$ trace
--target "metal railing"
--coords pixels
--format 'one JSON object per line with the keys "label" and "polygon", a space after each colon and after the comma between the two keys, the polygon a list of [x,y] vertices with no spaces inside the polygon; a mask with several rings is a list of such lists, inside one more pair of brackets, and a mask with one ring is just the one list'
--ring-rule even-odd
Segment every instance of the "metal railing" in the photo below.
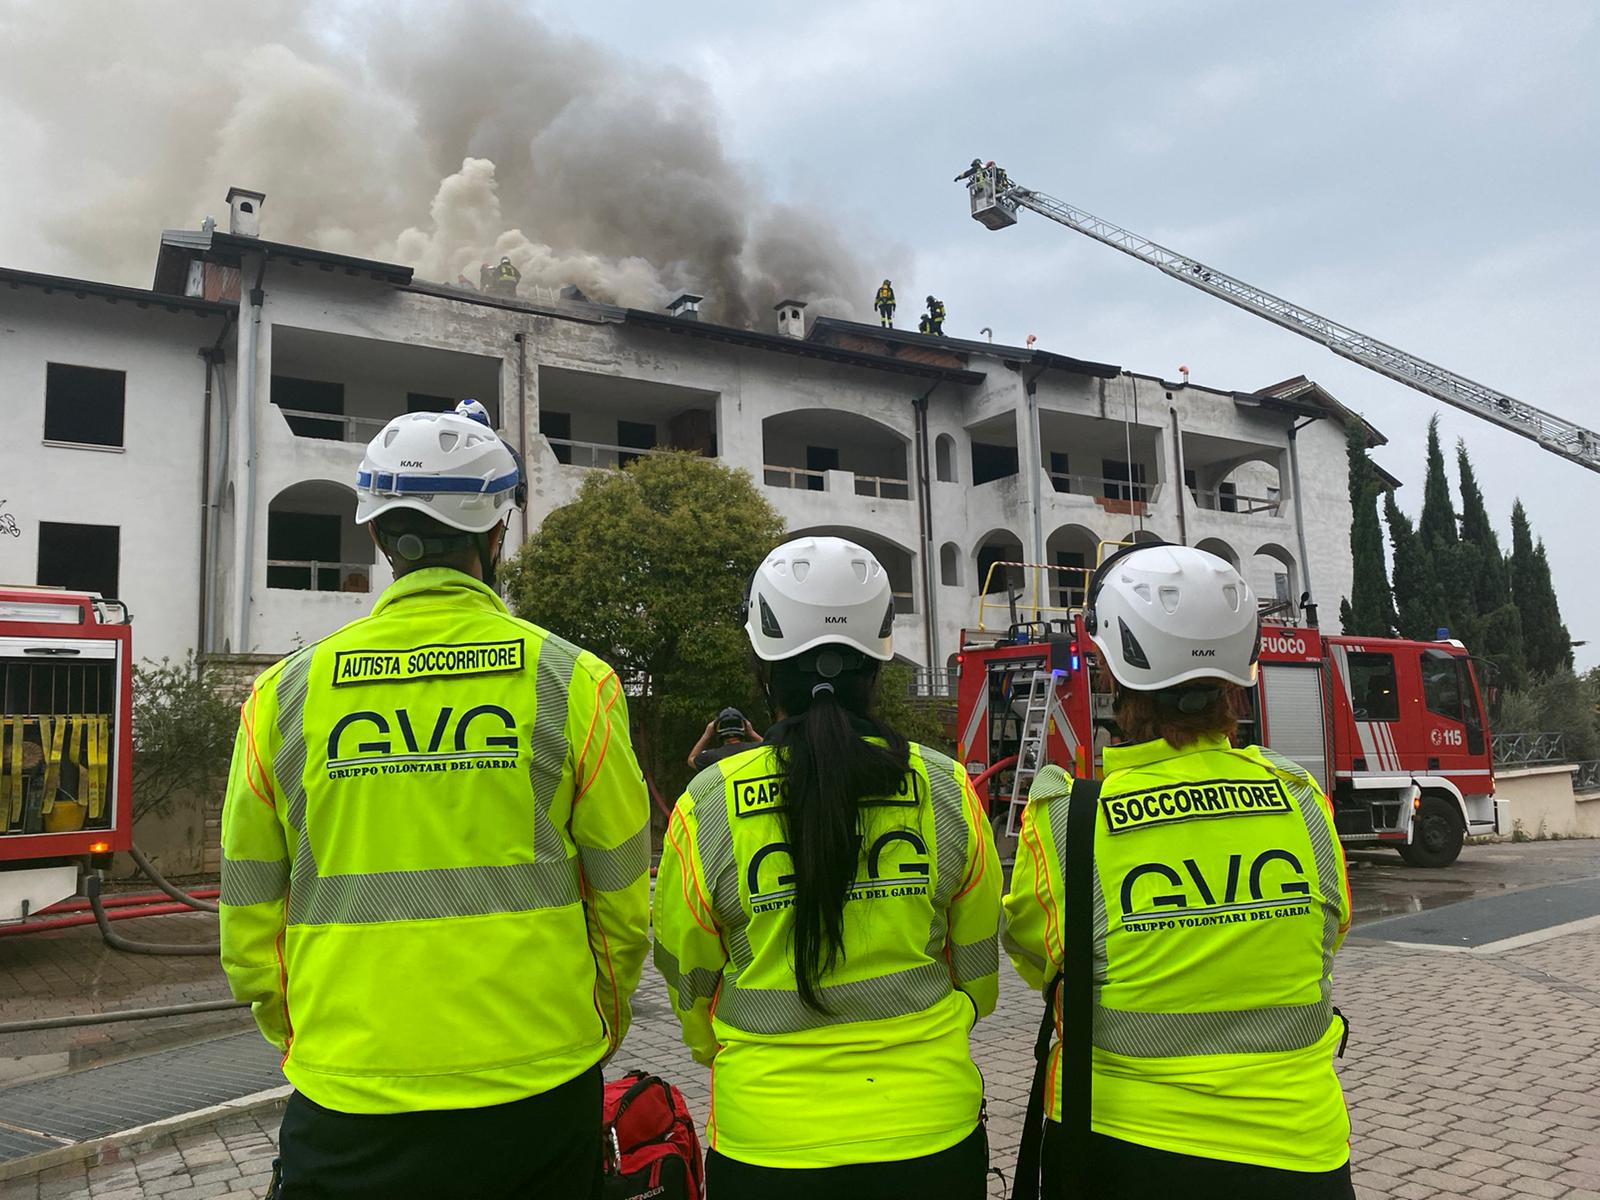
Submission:
{"label": "metal railing", "polygon": [[[814,491],[826,490],[827,472],[802,468],[767,464],[763,467],[764,481],[767,486]],[[856,474],[853,479],[855,495],[883,499],[909,500],[910,496],[909,480],[878,476]]]}
{"label": "metal railing", "polygon": [[1056,492],[1084,496],[1096,499],[1136,503],[1150,503],[1154,501],[1158,485],[1138,480],[1133,481],[1096,476],[1051,471],[1047,473]]}
{"label": "metal railing", "polygon": [[905,500],[909,499],[909,481],[904,479],[863,475],[857,474],[855,478],[855,493],[859,496],[869,496],[875,498]]}
{"label": "metal railing", "polygon": [[764,482],[767,486],[816,491],[825,490],[826,480],[826,472],[794,467],[764,465]]}
{"label": "metal railing", "polygon": [[373,564],[344,562],[327,562],[312,560],[267,560],[267,586],[272,589],[354,593],[370,593]]}
{"label": "metal railing", "polygon": [[1565,761],[1565,735],[1558,732],[1540,732],[1526,733],[1512,732],[1508,733],[1494,733],[1491,738],[1493,761],[1498,766],[1504,767]]}
{"label": "metal railing", "polygon": [[1277,496],[1257,496],[1233,492],[1225,492],[1219,489],[1204,489],[1190,488],[1189,492],[1194,498],[1197,508],[1202,511],[1215,511],[1248,515],[1280,516],[1282,507],[1281,498]]}
{"label": "metal railing", "polygon": [[1600,791],[1600,760],[1588,760],[1577,764],[1577,769],[1574,775],[1572,784],[1574,792],[1581,793],[1595,791]]}
{"label": "metal railing", "polygon": [[944,668],[919,668],[914,669],[909,688],[909,695],[914,698],[946,699],[955,697],[957,692],[957,673],[954,669]]}
{"label": "metal railing", "polygon": [[386,426],[388,419],[288,409],[280,407],[294,436],[365,444]]}
{"label": "metal railing", "polygon": [[[1012,596],[1018,597],[1015,609],[1018,617],[1038,622],[1054,618],[1070,619],[1075,607],[1069,600],[1083,594],[1093,573],[1093,568],[1006,561],[997,561],[990,565],[981,584],[977,629],[988,631],[991,609],[1000,609],[1003,616],[999,626],[1004,629],[1011,624]],[[1004,570],[1004,588],[994,595],[996,570]],[[1043,603],[1047,593],[1050,600],[1067,599],[1068,605]]]}
{"label": "metal railing", "polygon": [[617,468],[638,457],[673,453],[672,449],[657,447],[649,448],[631,447],[550,437],[544,439],[550,444],[558,461],[564,464],[587,469]]}

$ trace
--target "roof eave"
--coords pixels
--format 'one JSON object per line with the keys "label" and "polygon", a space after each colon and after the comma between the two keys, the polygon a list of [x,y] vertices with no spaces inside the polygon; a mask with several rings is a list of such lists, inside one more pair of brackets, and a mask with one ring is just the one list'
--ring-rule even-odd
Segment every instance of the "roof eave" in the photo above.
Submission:
{"label": "roof eave", "polygon": [[126,302],[141,308],[159,308],[169,311],[189,311],[202,315],[230,315],[236,312],[236,305],[227,303],[112,284],[0,267],[0,282],[13,288],[34,287],[48,293],[62,292],[81,299],[94,295],[113,303]]}

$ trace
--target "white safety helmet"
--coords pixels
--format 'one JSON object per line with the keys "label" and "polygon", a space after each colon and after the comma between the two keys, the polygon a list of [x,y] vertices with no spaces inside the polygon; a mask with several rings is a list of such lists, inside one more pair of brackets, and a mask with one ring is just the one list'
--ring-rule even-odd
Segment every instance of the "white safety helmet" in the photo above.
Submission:
{"label": "white safety helmet", "polygon": [[1142,544],[1123,548],[1105,560],[1091,579],[1086,596],[1085,627],[1114,678],[1128,689],[1151,692],[1198,679],[1218,679],[1249,688],[1255,684],[1260,638],[1257,598],[1234,567],[1218,556],[1191,547],[1162,544]]}
{"label": "white safety helmet", "polygon": [[474,398],[466,398],[457,403],[453,411],[458,415],[464,416],[476,421],[485,427],[492,428],[492,423],[487,408],[479,401]]}
{"label": "white safety helmet", "polygon": [[757,657],[768,662],[792,658],[814,648],[831,644],[850,647],[878,661],[890,661],[895,602],[887,572],[871,552],[859,545],[837,537],[819,536],[794,539],[775,548],[755,572],[746,604],[745,629]]}
{"label": "white safety helmet", "polygon": [[451,527],[476,534],[491,530],[511,513],[520,490],[521,476],[514,454],[493,431],[471,418],[454,413],[416,412],[395,417],[368,445],[357,478],[357,524],[364,524],[393,509],[406,508],[417,510]]}

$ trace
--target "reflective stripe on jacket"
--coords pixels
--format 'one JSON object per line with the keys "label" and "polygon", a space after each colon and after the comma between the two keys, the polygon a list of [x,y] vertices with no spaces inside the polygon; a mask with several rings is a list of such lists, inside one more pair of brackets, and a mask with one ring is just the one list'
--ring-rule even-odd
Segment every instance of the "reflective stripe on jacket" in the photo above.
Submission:
{"label": "reflective stripe on jacket", "polygon": [[990,827],[960,765],[929,749],[911,746],[911,772],[897,795],[861,804],[861,855],[845,909],[843,953],[820,987],[825,1014],[805,1006],[797,990],[793,961],[793,877],[782,815],[784,800],[775,749],[763,746],[723,761],[696,776],[674,810],[656,881],[655,958],[695,1058],[713,1066],[710,1145],[731,1158],[753,1164],[805,1168],[916,1157],[946,1149],[970,1134],[978,1121],[983,1083],[969,1055],[967,1032],[997,1002],[1000,872]]}
{"label": "reflective stripe on jacket", "polygon": [[224,809],[220,916],[223,965],[235,998],[249,1001],[264,1036],[284,1053],[284,1074],[312,1101],[343,1112],[369,1113],[476,1107],[517,1100],[567,1082],[621,1042],[648,941],[648,797],[630,745],[626,707],[616,675],[597,658],[510,614],[489,587],[457,571],[429,567],[401,577],[379,599],[372,613],[267,669],[243,706]]}
{"label": "reflective stripe on jacket", "polygon": [[[1177,751],[1163,741],[1106,749],[1103,794],[1097,817],[1093,898],[1096,999],[1094,1030],[1094,1129],[1105,1135],[1171,1152],[1301,1171],[1336,1170],[1348,1157],[1349,1122],[1332,1059],[1343,1029],[1331,1007],[1331,961],[1349,926],[1350,905],[1344,860],[1327,800],[1303,768],[1267,750],[1234,748],[1214,737]],[[1059,767],[1046,767],[1033,782],[1005,909],[1007,951],[1024,979],[1036,989],[1061,966],[1066,813],[1071,782]],[[1059,1045],[1051,1058],[1051,1116],[1060,1120]]]}

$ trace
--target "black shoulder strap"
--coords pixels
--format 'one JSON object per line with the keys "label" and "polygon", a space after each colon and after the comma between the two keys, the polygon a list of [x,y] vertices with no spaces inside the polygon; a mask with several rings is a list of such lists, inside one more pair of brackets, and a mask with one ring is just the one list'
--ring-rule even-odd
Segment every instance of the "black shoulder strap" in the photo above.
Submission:
{"label": "black shoulder strap", "polygon": [[1069,799],[1066,847],[1062,869],[1065,882],[1063,971],[1047,983],[1045,1010],[1035,1047],[1036,1068],[1020,1144],[1012,1200],[1038,1200],[1040,1193],[1042,1146],[1049,1052],[1058,991],[1061,997],[1063,1038],[1060,1072],[1063,1099],[1064,1177],[1044,1181],[1043,1195],[1048,1199],[1088,1194],[1091,1111],[1093,988],[1093,847],[1100,782],[1092,779],[1075,779]]}

